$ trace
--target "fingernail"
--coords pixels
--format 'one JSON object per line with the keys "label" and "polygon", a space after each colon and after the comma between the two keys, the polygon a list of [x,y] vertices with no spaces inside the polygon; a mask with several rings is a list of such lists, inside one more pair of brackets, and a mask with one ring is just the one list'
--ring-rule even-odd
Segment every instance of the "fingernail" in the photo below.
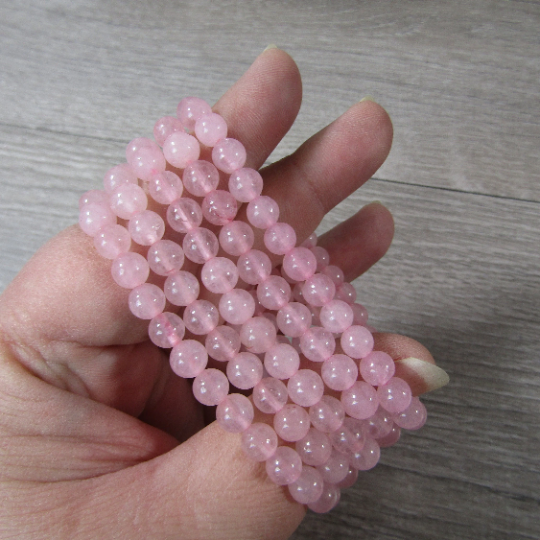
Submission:
{"label": "fingernail", "polygon": [[369,101],[376,103],[375,99],[370,95],[368,95],[366,96],[360,100],[360,102]]}
{"label": "fingernail", "polygon": [[265,52],[272,49],[276,49],[278,48],[277,45],[273,44],[271,44],[269,45],[265,48],[263,52]]}
{"label": "fingernail", "polygon": [[418,395],[436,390],[448,384],[449,382],[449,376],[443,369],[429,362],[416,358],[411,357],[395,361],[396,371],[396,376],[402,378],[408,382],[412,389],[413,395]]}

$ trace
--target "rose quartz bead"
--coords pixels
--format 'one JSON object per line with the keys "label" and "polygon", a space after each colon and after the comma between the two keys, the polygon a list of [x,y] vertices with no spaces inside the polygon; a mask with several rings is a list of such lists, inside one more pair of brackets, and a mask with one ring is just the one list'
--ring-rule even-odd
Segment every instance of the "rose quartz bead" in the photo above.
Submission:
{"label": "rose quartz bead", "polygon": [[330,440],[327,435],[314,428],[310,428],[310,429],[305,437],[296,442],[295,448],[302,460],[306,465],[317,466],[324,464],[330,457],[332,450],[332,445]]}
{"label": "rose quartz bead", "polygon": [[120,185],[127,183],[137,184],[137,178],[130,166],[126,163],[112,167],[105,173],[103,181],[105,191],[110,194]]}
{"label": "rose quartz bead", "polygon": [[247,156],[245,148],[241,142],[232,138],[224,138],[216,143],[212,151],[212,160],[215,166],[220,170],[228,174],[230,174],[244,166]]}
{"label": "rose quartz bead", "polygon": [[264,236],[264,243],[269,252],[280,255],[284,255],[293,249],[296,244],[296,234],[294,229],[288,223],[279,222],[266,229]]}
{"label": "rose quartz bead", "polygon": [[149,320],[155,317],[164,310],[166,301],[163,291],[157,286],[152,284],[145,283],[135,288],[130,292],[128,300],[130,311],[137,317],[145,320]]}
{"label": "rose quartz bead", "polygon": [[392,414],[398,414],[406,410],[411,403],[412,397],[412,393],[409,385],[402,379],[397,377],[393,377],[384,385],[378,387],[377,392],[381,407],[383,408]]}
{"label": "rose quartz bead", "polygon": [[236,266],[230,259],[222,257],[215,257],[205,263],[201,272],[201,281],[208,290],[213,293],[222,294],[232,290],[235,286],[238,280],[238,271]]}
{"label": "rose quartz bead", "polygon": [[204,405],[211,406],[217,405],[225,399],[229,391],[229,383],[225,375],[219,370],[212,368],[206,368],[194,379],[193,386],[193,394],[196,399]]}
{"label": "rose quartz bead", "polygon": [[131,244],[131,238],[126,228],[118,224],[114,224],[101,228],[94,237],[94,246],[100,255],[108,259],[114,259],[119,256],[128,252]]}
{"label": "rose quartz bead", "polygon": [[185,326],[181,318],[176,314],[169,312],[165,312],[159,314],[150,321],[148,332],[152,342],[159,347],[164,348],[169,348],[177,346],[183,339],[185,331]]}
{"label": "rose quartz bead", "polygon": [[341,401],[347,414],[354,418],[361,419],[367,419],[375,413],[379,404],[377,393],[373,387],[367,383],[362,381],[358,381],[350,388],[342,392]]}
{"label": "rose quartz bead", "polygon": [[367,437],[364,432],[364,425],[362,421],[350,417],[346,417],[341,427],[334,431],[330,435],[330,439],[334,448],[341,453],[346,455],[360,451],[364,446]]}
{"label": "rose quartz bead", "polygon": [[340,487],[325,482],[323,485],[323,491],[320,497],[315,502],[308,504],[308,508],[314,512],[321,514],[329,512],[339,504],[341,494]]}
{"label": "rose quartz bead", "polygon": [[401,428],[412,430],[420,429],[425,423],[427,419],[427,412],[425,407],[418,397],[412,397],[410,405],[403,411],[393,416],[394,423]]}
{"label": "rose quartz bead", "polygon": [[253,317],[255,310],[255,302],[252,295],[247,291],[240,289],[234,289],[222,295],[219,301],[219,312],[226,322],[230,324],[239,325],[243,324]]}
{"label": "rose quartz bead", "polygon": [[336,290],[335,297],[336,299],[345,301],[350,304],[354,303],[356,299],[357,295],[356,291],[353,285],[349,283],[345,282]]}
{"label": "rose quartz bead", "polygon": [[312,252],[309,249],[301,247],[296,247],[284,256],[282,269],[288,276],[296,281],[304,281],[313,275],[316,270],[316,259]]}
{"label": "rose quartz bead", "polygon": [[348,304],[340,300],[332,300],[322,306],[319,316],[322,326],[333,333],[341,333],[353,324],[353,310]]}
{"label": "rose quartz bead", "polygon": [[153,141],[147,138],[138,138],[133,140],[127,145],[126,152],[126,159],[129,165],[137,177],[146,181],[150,180],[153,175],[165,170],[166,166],[165,158],[159,146]]}
{"label": "rose quartz bead", "polygon": [[343,424],[345,416],[344,408],[341,402],[337,399],[331,396],[324,395],[318,403],[310,407],[309,412],[310,419],[313,427],[324,433],[330,433],[338,429]]}
{"label": "rose quartz bead", "polygon": [[165,116],[159,119],[158,119],[154,126],[153,130],[153,134],[156,141],[158,145],[163,146],[164,143],[168,136],[177,131],[183,132],[184,128],[182,124],[178,118],[171,116]]}
{"label": "rose quartz bead", "polygon": [[342,489],[346,489],[353,486],[356,482],[358,478],[358,470],[351,466],[350,465],[348,473],[344,480],[343,480],[336,485],[337,488]]}
{"label": "rose quartz bead", "polygon": [[358,303],[352,303],[350,305],[353,311],[354,319],[354,325],[366,325],[368,318],[368,313],[365,307]]}
{"label": "rose quartz bead", "polygon": [[203,160],[198,160],[189,164],[185,169],[182,177],[184,186],[187,191],[193,195],[199,197],[203,197],[217,189],[219,182],[219,172],[215,166],[211,163]]}
{"label": "rose quartz bead", "polygon": [[212,113],[210,105],[202,99],[195,97],[184,97],[179,103],[177,107],[177,116],[184,128],[190,131],[194,130],[196,122],[201,117]]}
{"label": "rose quartz bead", "polygon": [[268,377],[263,379],[254,387],[252,395],[254,405],[262,412],[268,414],[273,414],[281,410],[287,402],[288,396],[287,389],[284,383],[274,378]]}
{"label": "rose quartz bead", "polygon": [[169,276],[180,270],[182,268],[184,261],[184,254],[182,248],[175,242],[168,240],[160,240],[152,245],[149,249],[147,254],[147,258],[151,270],[157,274],[163,276]]}
{"label": "rose quartz bead", "polygon": [[235,358],[227,363],[226,372],[230,383],[237,388],[244,390],[251,389],[261,381],[263,376],[263,366],[261,360],[254,354],[247,352],[243,352],[236,355]]}
{"label": "rose quartz bead", "polygon": [[335,285],[329,277],[323,274],[318,273],[306,279],[306,281],[302,289],[303,298],[304,298],[306,302],[313,306],[317,306],[318,307],[323,306],[328,303],[334,298],[335,292]]}
{"label": "rose quartz bead", "polygon": [[146,282],[149,274],[149,266],[147,260],[140,254],[132,252],[128,252],[119,256],[113,260],[111,268],[111,273],[114,280],[118,285],[124,288],[132,289]]}
{"label": "rose quartz bead", "polygon": [[148,201],[145,193],[141,187],[135,184],[126,183],[119,186],[112,192],[110,200],[110,205],[113,212],[119,217],[123,219],[130,219],[147,208]]}
{"label": "rose quartz bead", "polygon": [[265,353],[264,362],[265,368],[269,375],[278,379],[288,379],[298,371],[300,360],[298,352],[290,344],[284,343],[279,343],[275,345]]}
{"label": "rose quartz bead", "polygon": [[380,448],[377,442],[372,439],[367,439],[365,444],[362,450],[350,456],[350,462],[352,466],[361,471],[369,470],[375,467],[379,460],[380,456]]}
{"label": "rose quartz bead", "polygon": [[384,448],[392,446],[399,441],[401,432],[401,428],[396,424],[394,423],[390,432],[384,437],[376,439],[376,441],[380,448]]}
{"label": "rose quartz bead", "polygon": [[[302,292],[303,283],[299,282],[294,282],[293,291],[293,299],[298,302],[305,304],[305,303]],[[286,272],[283,272],[283,277],[289,281],[290,279]],[[308,309],[312,312],[312,307],[311,305]]]}
{"label": "rose quartz bead", "polygon": [[358,368],[355,362],[348,356],[341,354],[334,354],[322,364],[321,371],[321,375],[324,382],[330,389],[337,391],[341,391],[349,389],[356,381],[358,377]]}
{"label": "rose quartz bead", "polygon": [[203,218],[202,211],[199,204],[193,200],[188,198],[182,198],[171,203],[167,210],[167,221],[174,230],[181,233],[186,233],[199,227]]}
{"label": "rose quartz bead", "polygon": [[390,414],[379,406],[375,414],[362,422],[363,430],[367,437],[374,439],[378,439],[384,437],[389,434],[392,429],[393,421]]}
{"label": "rose quartz bead", "polygon": [[248,457],[258,462],[265,461],[271,457],[276,451],[278,443],[278,439],[276,433],[269,425],[262,423],[253,423],[242,433],[241,444],[241,448]]}
{"label": "rose quartz bead", "polygon": [[165,225],[163,219],[155,212],[149,210],[145,210],[129,220],[128,227],[132,240],[138,244],[145,246],[150,246],[154,244],[163,237],[165,230]]}
{"label": "rose quartz bead", "polygon": [[317,272],[322,272],[329,264],[330,257],[328,251],[320,246],[316,246],[310,249],[315,256],[317,261]]}
{"label": "rose quartz bead", "polygon": [[276,317],[276,321],[279,329],[284,335],[291,337],[301,337],[311,325],[312,317],[310,310],[304,305],[298,302],[290,302],[279,310]]}
{"label": "rose quartz bead", "polygon": [[198,297],[200,290],[199,282],[195,276],[189,272],[183,271],[178,271],[167,278],[164,285],[164,292],[168,301],[177,306],[186,306],[195,301]]}
{"label": "rose quartz bead", "polygon": [[254,249],[240,256],[237,262],[238,269],[240,278],[245,282],[252,285],[256,285],[265,281],[271,275],[272,267],[270,259],[264,252]]}
{"label": "rose quartz bead", "polygon": [[94,203],[89,203],[82,207],[79,214],[79,224],[81,229],[90,236],[95,236],[102,228],[116,224],[116,217],[109,207],[106,205]]}
{"label": "rose quartz bead", "polygon": [[333,450],[330,457],[325,464],[317,467],[318,470],[325,482],[332,484],[336,484],[345,479],[348,474],[349,466],[349,460],[347,456],[335,450]]}
{"label": "rose quartz bead", "polygon": [[184,132],[174,132],[168,136],[163,145],[163,153],[166,159],[166,161],[176,168],[180,169],[184,169],[191,163],[199,159],[200,153],[200,145],[196,138]]}
{"label": "rose quartz bead", "polygon": [[319,402],[324,393],[324,384],[319,374],[310,369],[301,369],[289,379],[287,386],[290,399],[295,403],[303,407],[309,407]]}
{"label": "rose quartz bead", "polygon": [[294,482],[288,485],[288,488],[292,498],[301,504],[308,504],[313,503],[319,499],[323,492],[323,479],[320,473],[317,469],[304,465],[300,477]]}
{"label": "rose quartz bead", "polygon": [[311,249],[317,245],[318,239],[317,235],[316,233],[312,233],[311,235],[302,242],[301,246],[311,250]]}
{"label": "rose quartz bead", "polygon": [[306,436],[310,427],[310,421],[308,413],[301,407],[295,404],[287,404],[282,409],[275,413],[273,421],[274,428],[278,436],[285,441],[290,442],[294,442],[298,441]]}
{"label": "rose quartz bead", "polygon": [[218,325],[219,319],[219,314],[217,308],[210,302],[206,300],[196,300],[188,305],[185,310],[183,316],[184,323],[189,331],[196,335],[204,335],[209,333]]}
{"label": "rose quartz bead", "polygon": [[213,232],[208,229],[199,226],[197,229],[187,232],[183,240],[182,246],[186,257],[193,262],[198,264],[202,264],[216,256],[219,249],[219,244],[217,238]]}
{"label": "rose quartz bead", "polygon": [[179,198],[180,198],[183,192],[183,185],[181,180],[178,175],[170,171],[164,171],[151,177],[148,186],[148,190],[152,198],[157,202],[161,204],[170,204]]}
{"label": "rose quartz bead", "polygon": [[279,216],[279,208],[277,202],[273,199],[267,196],[263,196],[261,195],[248,203],[246,213],[248,220],[255,228],[266,229],[277,223]]}
{"label": "rose quartz bead", "polygon": [[395,372],[395,364],[392,358],[387,354],[381,351],[372,351],[372,352],[360,360],[359,366],[361,375],[364,380],[373,386],[378,386],[386,384],[393,376]]}
{"label": "rose quartz bead", "polygon": [[240,333],[241,340],[244,346],[251,352],[257,354],[267,352],[276,342],[276,336],[277,334],[275,326],[267,319],[259,316],[260,317],[254,317],[243,324]]}
{"label": "rose quartz bead", "polygon": [[90,190],[82,194],[79,200],[79,210],[83,208],[86,204],[95,204],[105,206],[109,206],[109,194],[102,190]]}
{"label": "rose quartz bead", "polygon": [[291,294],[291,289],[289,284],[280,276],[270,275],[266,280],[257,286],[257,297],[262,306],[270,310],[278,310],[288,304]]}
{"label": "rose quartz bead", "polygon": [[279,446],[271,457],[266,460],[266,472],[271,481],[279,485],[287,485],[293,483],[299,478],[302,471],[302,462],[300,457],[296,451],[289,447],[285,446]]}
{"label": "rose quartz bead", "polygon": [[201,143],[209,147],[213,147],[219,141],[227,137],[227,125],[223,117],[216,113],[211,113],[202,116],[196,120],[194,130],[196,136]]}
{"label": "rose quartz bead", "polygon": [[345,278],[344,272],[338,267],[334,265],[329,265],[323,268],[322,273],[326,275],[332,279],[337,288],[344,282]]}
{"label": "rose quartz bead", "polygon": [[357,359],[366,357],[372,351],[374,344],[373,336],[369,330],[362,326],[354,325],[351,326],[342,333],[341,340],[341,346],[345,354],[353,358]]}
{"label": "rose quartz bead", "polygon": [[218,361],[226,362],[232,360],[236,356],[240,349],[241,343],[238,332],[229,326],[219,326],[207,334],[205,341],[205,347],[209,356]]}
{"label": "rose quartz bead", "polygon": [[263,179],[259,172],[250,168],[241,168],[231,174],[228,182],[229,192],[240,202],[249,202],[255,199],[261,194],[263,187]]}
{"label": "rose quartz bead", "polygon": [[254,243],[254,234],[252,229],[247,223],[239,221],[233,221],[226,224],[221,228],[219,235],[219,242],[224,251],[229,254],[235,256],[239,256],[245,254],[250,251]]}
{"label": "rose quartz bead", "polygon": [[224,398],[218,405],[216,411],[216,419],[219,425],[226,431],[232,433],[240,433],[246,430],[252,423],[254,416],[254,411],[253,406],[249,399],[243,395],[237,393],[233,393]]}
{"label": "rose quartz bead", "polygon": [[300,346],[303,353],[308,359],[317,362],[323,362],[329,358],[334,354],[336,344],[335,339],[332,333],[325,329],[320,327],[312,327],[305,332],[300,338]]}
{"label": "rose quartz bead", "polygon": [[208,360],[208,356],[204,346],[196,340],[184,340],[173,348],[170,355],[170,364],[173,372],[179,376],[185,378],[192,378],[196,377],[202,373],[206,367]]}
{"label": "rose quartz bead", "polygon": [[203,217],[210,223],[221,226],[231,222],[236,216],[238,209],[237,201],[229,192],[222,190],[215,190],[205,196],[202,205]]}

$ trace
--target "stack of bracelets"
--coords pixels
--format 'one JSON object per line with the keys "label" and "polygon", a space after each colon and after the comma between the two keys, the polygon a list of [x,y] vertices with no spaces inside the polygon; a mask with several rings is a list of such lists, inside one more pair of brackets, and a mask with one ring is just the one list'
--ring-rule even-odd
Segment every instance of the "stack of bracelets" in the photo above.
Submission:
{"label": "stack of bracelets", "polygon": [[[154,139],[136,138],[126,148],[127,163],[115,166],[104,175],[104,190],[91,190],[80,198],[80,227],[93,238],[98,253],[112,261],[112,277],[119,286],[130,289],[129,308],[136,317],[149,321],[149,337],[156,346],[170,349],[170,365],[178,377],[193,378],[193,396],[205,406],[216,406],[216,420],[225,431],[240,434],[242,451],[251,459],[265,463],[269,480],[288,487],[292,497],[316,512],[329,512],[339,501],[341,488],[352,486],[360,472],[376,466],[381,449],[398,441],[401,429],[419,429],[426,421],[426,409],[403,379],[394,376],[396,364],[388,354],[373,350],[374,343],[365,308],[356,302],[355,288],[344,280],[344,272],[329,262],[329,255],[313,235],[297,247],[294,228],[279,220],[279,204],[263,194],[263,179],[255,169],[245,168],[246,150],[238,140],[227,137],[227,123],[202,99],[187,97],[178,104],[177,117],[167,116],[156,121]],[[277,266],[263,250],[254,249],[254,228],[264,230],[264,244]],[[247,222],[234,219],[242,203],[246,203]],[[147,282],[151,271],[163,279],[163,288]],[[146,257],[129,249],[133,241],[146,251]],[[209,291],[204,295],[216,301],[199,299],[201,284]],[[217,188],[222,183],[228,178],[228,191]],[[263,421],[253,422],[256,407]],[[183,270],[185,258],[192,262],[187,265],[195,271]],[[166,301],[178,308],[165,312]],[[164,240],[166,221],[172,229]],[[229,394],[230,385],[243,392]],[[183,339],[187,328],[192,339]]]}

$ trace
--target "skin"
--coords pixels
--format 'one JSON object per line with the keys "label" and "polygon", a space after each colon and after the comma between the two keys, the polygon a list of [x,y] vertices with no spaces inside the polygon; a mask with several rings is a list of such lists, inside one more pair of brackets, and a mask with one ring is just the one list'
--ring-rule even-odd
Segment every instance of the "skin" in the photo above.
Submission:
{"label": "skin", "polygon": [[[147,323],[134,318],[127,308],[128,291],[118,288],[110,276],[110,263],[95,252],[92,240],[74,226],[53,239],[36,254],[0,298],[0,538],[51,539],[286,539],[293,533],[306,511],[266,478],[263,465],[251,462],[241,454],[238,436],[225,433],[214,423],[205,426],[203,410],[192,398],[189,382],[172,375],[165,354],[147,340]],[[281,218],[295,227],[300,241],[313,232],[325,213],[368,180],[388,156],[392,139],[392,124],[386,112],[373,101],[358,102],[335,121],[304,143],[295,153],[261,171],[265,179],[265,193],[279,201]],[[242,141],[249,154],[247,166],[259,168],[294,122],[301,103],[301,79],[295,62],[279,48],[263,52],[239,81],[219,100],[214,109],[226,118],[230,135]],[[320,239],[319,244],[328,249],[333,263],[343,268],[349,281],[366,271],[385,254],[393,237],[393,219],[381,204],[370,204]],[[377,348],[388,352],[396,359],[413,356],[432,363],[430,352],[409,338],[388,334],[376,336]]]}

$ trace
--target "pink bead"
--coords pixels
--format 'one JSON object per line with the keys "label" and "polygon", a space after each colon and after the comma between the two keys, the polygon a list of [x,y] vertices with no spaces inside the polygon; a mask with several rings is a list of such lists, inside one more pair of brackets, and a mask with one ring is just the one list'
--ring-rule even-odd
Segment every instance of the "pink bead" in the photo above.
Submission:
{"label": "pink bead", "polygon": [[184,340],[173,348],[170,355],[170,364],[173,372],[179,376],[185,378],[192,378],[196,377],[202,373],[206,367],[208,360],[208,355],[203,345],[197,341],[193,340]]}
{"label": "pink bead", "polygon": [[391,415],[381,407],[379,407],[374,415],[363,421],[363,430],[367,437],[374,439],[385,437],[391,432],[393,425],[393,421]]}
{"label": "pink bead", "polygon": [[241,448],[248,457],[257,462],[265,461],[271,457],[276,451],[278,443],[278,438],[273,428],[263,423],[253,423],[242,433],[241,444]]}
{"label": "pink bead", "polygon": [[166,300],[163,292],[158,286],[151,284],[145,283],[135,288],[130,292],[128,300],[129,307],[132,313],[140,319],[149,320],[162,313],[165,307]]}
{"label": "pink bead", "polygon": [[229,192],[222,190],[215,190],[205,196],[202,205],[203,217],[210,223],[221,226],[231,222],[236,216],[238,209],[237,201]]}
{"label": "pink bead", "polygon": [[262,306],[270,310],[278,310],[288,304],[291,296],[291,289],[289,284],[280,276],[270,275],[268,278],[257,286],[257,297]]}
{"label": "pink bead", "polygon": [[200,145],[196,138],[184,132],[174,132],[168,136],[163,145],[163,153],[168,163],[169,163],[174,167],[180,169],[184,169],[191,163],[199,159],[200,153]]}
{"label": "pink bead", "polygon": [[319,499],[323,492],[323,486],[324,482],[320,473],[318,470],[308,466],[303,466],[302,472],[299,478],[294,482],[288,485],[288,488],[292,498],[301,504],[308,504],[313,503]]}
{"label": "pink bead", "polygon": [[339,452],[346,455],[354,454],[363,448],[366,440],[366,436],[364,432],[364,426],[362,421],[350,417],[346,417],[341,427],[334,431],[330,435],[330,439],[334,448]]}
{"label": "pink bead", "polygon": [[342,392],[341,401],[347,414],[354,418],[361,419],[367,419],[375,413],[379,404],[377,393],[373,387],[367,383],[362,381],[358,381],[350,388]]}
{"label": "pink bead", "polygon": [[327,250],[319,246],[316,246],[310,249],[314,254],[316,258],[317,262],[317,272],[322,272],[329,264],[330,257]]}
{"label": "pink bead", "polygon": [[272,269],[272,265],[268,255],[261,251],[253,249],[248,252],[240,256],[237,262],[239,277],[245,282],[252,285],[256,285],[265,281],[271,275]]}
{"label": "pink bead", "polygon": [[144,246],[150,246],[154,244],[163,237],[165,230],[165,224],[162,218],[155,212],[149,210],[145,210],[129,220],[128,229],[133,241]]}
{"label": "pink bead", "polygon": [[125,183],[137,184],[137,177],[127,163],[125,163],[113,167],[105,173],[103,181],[105,191],[110,194],[119,186]]}
{"label": "pink bead", "polygon": [[335,450],[333,450],[330,457],[325,464],[321,465],[317,469],[325,482],[332,484],[337,484],[347,477],[349,469],[349,460],[347,456]]}
{"label": "pink bead", "polygon": [[278,436],[285,441],[290,442],[294,442],[298,441],[306,436],[310,427],[310,420],[307,412],[300,406],[293,404],[287,404],[282,409],[275,413],[273,421],[274,428]]}
{"label": "pink bead", "polygon": [[199,227],[203,218],[202,211],[199,204],[193,200],[188,198],[181,198],[171,203],[167,210],[167,221],[174,230],[181,233],[186,233]]}
{"label": "pink bead", "polygon": [[315,502],[308,504],[308,508],[314,512],[320,514],[329,512],[339,504],[340,498],[340,487],[325,482],[323,486],[323,491],[320,497]]}
{"label": "pink bead", "polygon": [[343,283],[345,279],[344,272],[338,267],[334,265],[329,265],[324,268],[321,272],[331,278],[337,288]]}
{"label": "pink bead", "polygon": [[409,406],[403,411],[393,416],[394,422],[401,428],[411,430],[416,430],[421,428],[425,423],[427,419],[427,412],[425,407],[418,397],[413,397]]}
{"label": "pink bead", "polygon": [[300,338],[300,346],[303,353],[308,359],[317,362],[323,362],[329,358],[334,354],[336,344],[333,334],[324,328],[316,327],[312,327],[305,332]]}
{"label": "pink bead", "polygon": [[247,291],[240,289],[234,289],[224,294],[219,301],[219,311],[224,320],[230,324],[239,325],[243,324],[253,317],[255,309],[255,302],[252,295]]}
{"label": "pink bead", "polygon": [[336,485],[337,488],[342,489],[346,489],[353,486],[356,482],[358,478],[358,470],[351,466],[350,465],[348,473],[344,480],[343,480]]}
{"label": "pink bead", "polygon": [[196,122],[194,130],[196,136],[201,143],[209,147],[213,147],[219,141],[227,137],[227,125],[223,117],[216,113],[212,113],[201,116]]}
{"label": "pink bead", "polygon": [[184,170],[182,178],[185,189],[194,196],[203,197],[209,193],[217,189],[219,182],[219,172],[212,163],[202,160],[198,160],[189,164]]}
{"label": "pink bead", "polygon": [[196,399],[204,405],[211,406],[217,405],[225,399],[229,391],[229,383],[225,375],[219,370],[212,368],[207,368],[200,373],[194,380],[193,385],[193,394]]}
{"label": "pink bead", "polygon": [[363,358],[361,360],[359,364],[360,372],[364,380],[373,386],[378,386],[386,384],[393,376],[395,372],[395,364],[392,358],[387,354],[381,351],[373,351]]}
{"label": "pink bead", "polygon": [[[294,282],[293,291],[293,299],[298,302],[305,304],[305,303],[302,292],[303,283],[294,281],[290,279],[286,272],[282,272],[283,277],[289,281],[290,283]],[[311,305],[308,309],[312,312],[312,310]]]}
{"label": "pink bead", "polygon": [[312,252],[308,248],[298,247],[292,250],[284,256],[282,269],[288,276],[296,281],[304,281],[315,274],[317,264],[316,259]]}
{"label": "pink bead", "polygon": [[131,238],[128,231],[123,226],[116,224],[112,225],[109,225],[100,229],[94,237],[94,246],[100,255],[108,259],[114,259],[119,256],[128,252],[131,244]]}
{"label": "pink bead", "polygon": [[298,371],[300,360],[298,352],[290,345],[285,343],[279,343],[275,345],[265,353],[264,362],[265,368],[270,376],[279,379],[288,379]]}
{"label": "pink bead", "polygon": [[110,205],[113,212],[119,217],[123,219],[130,219],[147,208],[148,201],[145,193],[142,188],[135,184],[126,183],[119,186],[112,192],[110,200]]}
{"label": "pink bead", "polygon": [[341,354],[335,354],[329,358],[322,364],[321,375],[324,382],[330,389],[337,391],[341,391],[349,389],[356,381],[358,377],[358,368],[355,362],[348,356]]}
{"label": "pink bead", "polygon": [[245,254],[250,251],[254,243],[254,234],[251,226],[244,222],[238,221],[233,221],[226,224],[221,228],[219,235],[219,242],[224,251],[229,254],[235,256],[239,256]]}
{"label": "pink bead", "polygon": [[279,222],[266,229],[264,236],[264,243],[269,252],[279,255],[284,255],[293,249],[296,244],[296,234],[294,229],[287,223]]}
{"label": "pink bead", "polygon": [[353,358],[357,359],[366,357],[373,350],[374,342],[371,332],[363,326],[355,325],[351,326],[342,333],[341,340],[341,346],[345,354]]}
{"label": "pink bead", "polygon": [[113,260],[111,268],[111,273],[114,280],[118,285],[124,288],[132,289],[146,282],[149,274],[149,266],[147,260],[140,254],[132,252],[128,252],[119,256]]}
{"label": "pink bead", "polygon": [[184,256],[182,248],[175,242],[168,240],[160,240],[152,245],[149,249],[147,254],[147,258],[151,270],[157,274],[163,276],[169,276],[180,270],[182,268],[184,261]]}
{"label": "pink bead", "polygon": [[254,354],[247,352],[243,352],[236,355],[235,358],[227,363],[226,372],[230,383],[237,388],[244,390],[250,389],[257,385],[262,380],[263,374],[263,366],[261,360]]}
{"label": "pink bead", "polygon": [[273,414],[281,410],[287,402],[288,396],[287,389],[284,383],[274,378],[268,377],[263,379],[254,387],[252,396],[254,404],[261,412],[268,414]]}
{"label": "pink bead", "polygon": [[278,311],[276,320],[279,330],[285,335],[291,337],[301,337],[311,325],[312,318],[310,310],[304,305],[298,302],[290,302]]}
{"label": "pink bead", "polygon": [[185,310],[183,316],[184,323],[189,331],[196,335],[204,335],[209,333],[218,325],[219,319],[219,314],[217,308],[210,302],[206,300],[196,300],[188,305]]}
{"label": "pink bead", "polygon": [[307,279],[302,289],[303,298],[304,298],[306,302],[313,306],[317,306],[318,307],[323,306],[330,302],[334,298],[335,292],[335,285],[329,277],[323,274],[317,273]]}
{"label": "pink bead", "polygon": [[250,168],[241,168],[231,174],[228,182],[229,192],[240,202],[249,202],[256,198],[261,194],[263,187],[263,180],[259,172]]}
{"label": "pink bead", "polygon": [[232,138],[224,138],[216,143],[212,151],[212,160],[215,166],[220,170],[228,174],[230,174],[244,166],[247,156],[245,148],[241,142]]}
{"label": "pink bead", "polygon": [[296,443],[295,447],[302,460],[306,465],[317,466],[324,464],[330,457],[332,450],[332,445],[330,440],[327,435],[314,428],[310,428],[306,436],[298,441]]}
{"label": "pink bead", "polygon": [[216,256],[219,249],[219,244],[217,238],[213,232],[208,229],[201,227],[199,227],[186,233],[182,246],[186,257],[193,262],[198,264],[202,264]]}
{"label": "pink bead", "polygon": [[177,116],[184,128],[190,131],[194,130],[196,122],[201,117],[212,113],[210,105],[202,99],[195,97],[186,97],[181,100],[177,108]]}
{"label": "pink bead", "polygon": [[165,312],[159,314],[150,321],[148,332],[152,342],[159,347],[164,348],[169,348],[177,346],[183,339],[185,331],[185,326],[181,318],[176,314],[169,312]]}
{"label": "pink bead", "polygon": [[82,207],[79,214],[79,224],[81,229],[90,236],[94,236],[103,228],[116,224],[116,217],[109,207],[103,204],[89,203]]}
{"label": "pink bead", "polygon": [[398,414],[406,410],[410,406],[412,399],[412,393],[409,385],[402,379],[397,377],[393,377],[384,385],[378,387],[377,392],[381,407],[383,408],[392,414]]}
{"label": "pink bead", "polygon": [[279,216],[279,208],[277,202],[273,199],[267,196],[262,196],[262,195],[252,200],[248,203],[246,213],[248,220],[255,228],[266,229],[277,223]]}
{"label": "pink bead", "polygon": [[167,278],[164,285],[164,292],[168,301],[177,306],[186,306],[195,301],[198,297],[200,290],[199,282],[195,276],[189,272],[183,271],[178,271]]}
{"label": "pink bead", "polygon": [[310,419],[313,427],[324,433],[330,433],[340,428],[344,421],[345,415],[344,407],[340,401],[332,396],[324,395],[318,403],[310,407],[309,412]]}
{"label": "pink bead", "polygon": [[319,402],[324,393],[324,384],[319,374],[310,369],[301,369],[289,379],[287,386],[290,399],[295,403],[303,407],[309,407]]}
{"label": "pink bead", "polygon": [[384,448],[389,447],[393,445],[399,441],[401,432],[401,428],[396,424],[394,423],[390,432],[384,437],[380,438],[376,440],[380,448]]}
{"label": "pink bead", "polygon": [[268,319],[258,316],[260,317],[254,317],[243,324],[240,333],[241,340],[244,346],[251,352],[257,354],[266,352],[275,344],[277,332],[275,327]]}
{"label": "pink bead", "polygon": [[350,305],[340,300],[332,300],[322,306],[319,316],[322,326],[333,333],[341,333],[353,324],[353,311]]}
{"label": "pink bead", "polygon": [[215,257],[204,263],[201,273],[201,281],[208,290],[213,293],[222,294],[232,290],[235,286],[238,280],[238,271],[236,266],[230,259],[222,257]]}
{"label": "pink bead", "polygon": [[165,158],[159,146],[153,141],[147,138],[138,138],[131,141],[126,148],[126,159],[129,165],[137,177],[146,181],[150,180],[152,176],[165,170],[166,166]]}
{"label": "pink bead", "polygon": [[316,233],[312,233],[308,238],[302,242],[301,246],[311,250],[311,249],[317,245],[318,239],[318,238]]}
{"label": "pink bead", "polygon": [[350,462],[352,466],[361,471],[369,470],[375,467],[379,460],[380,456],[380,448],[377,442],[372,439],[367,439],[365,444],[362,450],[350,456]]}
{"label": "pink bead", "polygon": [[165,116],[159,119],[158,119],[154,126],[153,130],[153,134],[156,141],[158,145],[163,146],[164,143],[168,136],[175,132],[179,131],[183,132],[184,128],[182,124],[178,118],[171,116]]}
{"label": "pink bead", "polygon": [[229,326],[217,326],[215,329],[208,333],[205,340],[205,347],[209,356],[218,361],[226,362],[234,359],[240,349],[241,343],[238,332]]}
{"label": "pink bead", "polygon": [[335,299],[342,300],[350,304],[354,303],[356,299],[357,295],[356,291],[353,285],[349,283],[345,282],[336,290]]}
{"label": "pink bead", "polygon": [[164,171],[151,177],[148,186],[148,190],[152,198],[157,202],[161,204],[170,204],[177,199],[180,198],[183,192],[183,185],[181,180],[178,175],[170,171]]}
{"label": "pink bead", "polygon": [[85,205],[90,204],[95,204],[103,206],[109,206],[109,194],[102,190],[91,190],[84,193],[79,199],[79,210],[81,210]]}
{"label": "pink bead", "polygon": [[299,478],[302,471],[302,462],[300,457],[296,451],[289,447],[285,446],[279,446],[271,457],[266,460],[266,471],[268,476],[271,481],[278,485],[286,485],[291,484]]}
{"label": "pink bead", "polygon": [[218,405],[216,411],[216,419],[219,425],[226,431],[232,433],[240,433],[245,431],[252,423],[254,416],[254,411],[253,406],[247,397],[241,394],[233,393],[224,398]]}
{"label": "pink bead", "polygon": [[365,307],[358,303],[352,303],[350,305],[353,311],[354,319],[354,325],[366,325],[368,319],[368,315],[367,311]]}

